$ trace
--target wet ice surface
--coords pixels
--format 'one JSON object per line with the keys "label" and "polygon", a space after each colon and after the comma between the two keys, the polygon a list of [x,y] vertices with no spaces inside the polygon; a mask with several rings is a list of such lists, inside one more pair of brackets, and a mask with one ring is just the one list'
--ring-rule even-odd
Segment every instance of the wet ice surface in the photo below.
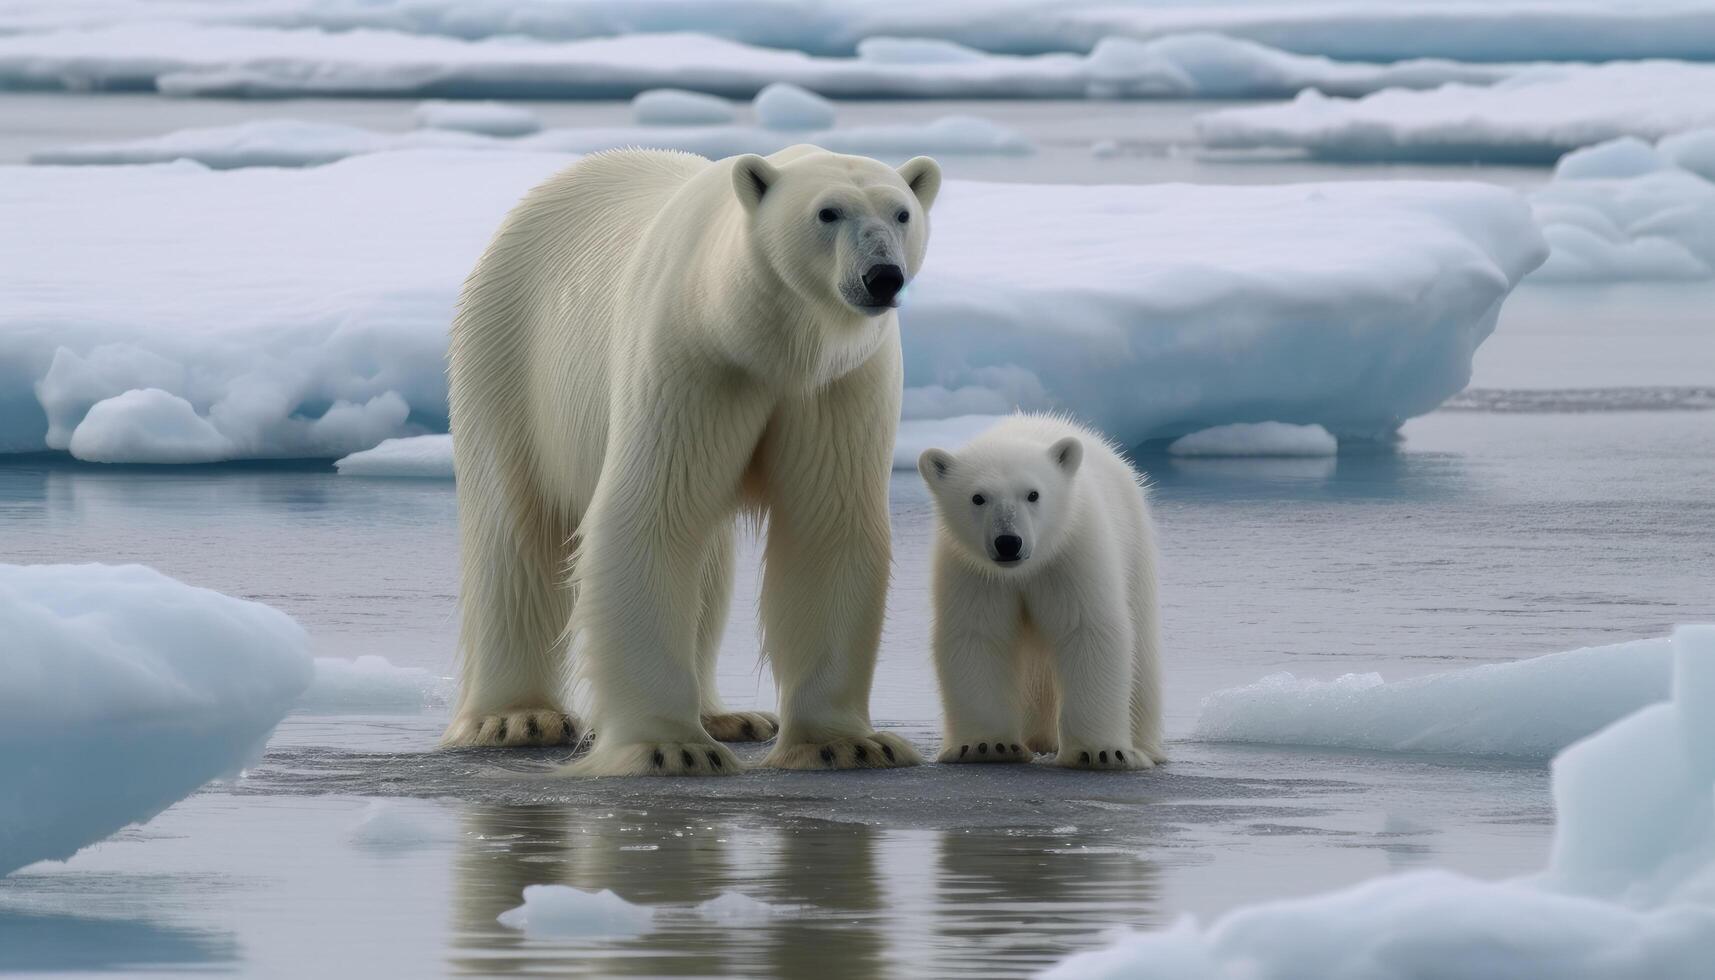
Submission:
{"label": "wet ice surface", "polygon": [[[0,881],[0,970],[70,965],[120,971],[198,963],[259,972],[373,969],[422,976],[551,968],[586,975],[1023,975],[1122,926],[1165,927],[1187,911],[1205,917],[1246,901],[1311,893],[1394,870],[1435,865],[1493,878],[1541,867],[1551,819],[1542,767],[1451,758],[1206,745],[1184,740],[1202,695],[1286,668],[1310,678],[1373,670],[1389,678],[1663,633],[1675,622],[1710,619],[1715,513],[1704,492],[1715,475],[1715,413],[1694,410],[1531,413],[1462,410],[1412,422],[1401,447],[1313,460],[1186,460],[1149,455],[1162,531],[1171,765],[1142,775],[1072,774],[1041,766],[795,774],[752,772],[736,779],[565,781],[551,775],[565,751],[432,753],[444,714],[291,716],[261,766],[241,783],[213,787],[64,865],[39,865]],[[277,604],[307,626],[320,656],[384,655],[397,665],[450,671],[457,558],[450,484],[338,477],[327,467],[127,468],[33,459],[0,463],[0,509],[10,561],[145,560],[186,581]],[[937,708],[927,650],[927,501],[913,473],[894,478],[896,570],[874,709],[882,724],[932,749]],[[658,910],[651,930],[625,939],[536,939],[497,923],[529,884],[606,888]],[[771,685],[755,664],[755,550],[745,559],[722,663],[722,688],[734,706],[769,705]],[[729,923],[692,910],[727,891],[786,908],[786,913]],[[378,798],[402,818],[357,830]]]}

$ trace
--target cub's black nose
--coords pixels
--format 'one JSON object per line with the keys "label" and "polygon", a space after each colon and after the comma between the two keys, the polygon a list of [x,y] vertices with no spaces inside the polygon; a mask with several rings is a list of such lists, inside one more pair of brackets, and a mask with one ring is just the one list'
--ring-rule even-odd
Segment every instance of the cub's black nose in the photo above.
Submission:
{"label": "cub's black nose", "polygon": [[1001,560],[1014,560],[1018,558],[1023,544],[1021,537],[1014,535],[1000,535],[995,538],[994,543],[997,554]]}
{"label": "cub's black nose", "polygon": [[897,265],[884,264],[873,266],[863,274],[862,281],[874,303],[879,306],[891,305],[904,285],[905,280],[902,270]]}

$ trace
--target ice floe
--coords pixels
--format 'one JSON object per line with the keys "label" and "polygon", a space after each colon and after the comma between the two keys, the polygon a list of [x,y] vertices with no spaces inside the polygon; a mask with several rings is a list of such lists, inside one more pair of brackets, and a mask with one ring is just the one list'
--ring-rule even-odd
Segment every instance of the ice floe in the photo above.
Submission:
{"label": "ice floe", "polygon": [[335,463],[338,472],[345,476],[454,479],[452,436],[444,433],[420,436],[388,439],[376,446],[338,459]]}
{"label": "ice floe", "polygon": [[1279,457],[1314,457],[1335,455],[1338,448],[1337,439],[1320,425],[1294,425],[1271,421],[1255,423],[1237,423],[1205,429],[1180,437],[1169,445],[1168,453],[1178,456],[1204,456],[1225,457],[1248,456]]}
{"label": "ice floe", "polygon": [[420,711],[447,705],[454,689],[454,680],[420,668],[398,666],[379,655],[365,655],[352,660],[337,658],[315,658],[313,681],[293,706],[294,711],[309,714],[385,714]]}
{"label": "ice floe", "polygon": [[440,100],[431,100],[419,103],[414,112],[417,123],[424,128],[468,132],[501,137],[522,136],[538,131],[542,124],[535,112],[523,107],[494,102],[460,102]]}
{"label": "ice floe", "polygon": [[1650,61],[1532,67],[1491,86],[1451,84],[1425,91],[1386,90],[1355,99],[1331,97],[1309,89],[1288,104],[1227,109],[1199,116],[1196,127],[1203,144],[1216,149],[1292,148],[1331,159],[1450,161],[1457,162],[1551,163],[1567,151],[1627,135],[1653,140],[1692,128],[1715,126],[1715,65]]}
{"label": "ice floe", "polygon": [[678,89],[652,89],[640,93],[632,99],[633,118],[640,125],[722,125],[735,122],[737,115],[734,103],[718,96]]}
{"label": "ice floe", "polygon": [[[1188,917],[1164,932],[1130,934],[1105,949],[1072,956],[1044,977],[1113,980],[1315,977],[1390,980],[1436,976],[1518,978],[1522,980],[1605,980],[1612,977],[1692,977],[1706,974],[1715,952],[1715,626],[1681,627],[1672,638],[1673,680],[1671,700],[1644,707],[1558,754],[1552,768],[1557,824],[1549,865],[1540,875],[1492,883],[1442,871],[1422,871],[1383,877],[1341,891],[1238,908],[1203,927]],[[1458,721],[1456,704],[1443,717],[1450,725]]]}
{"label": "ice floe", "polygon": [[210,780],[236,772],[258,755],[266,738],[311,678],[307,636],[289,617],[269,607],[186,585],[143,566],[0,565],[0,668],[6,680],[0,684],[0,875],[43,859],[62,859],[130,824],[148,820]]}
{"label": "ice floe", "polygon": [[[1386,433],[1459,391],[1508,291],[1543,259],[1545,248],[1521,196],[1492,186],[1446,182],[1350,183],[1264,187],[1026,185],[948,181],[937,203],[930,260],[903,300],[908,423],[1047,407],[1073,411],[1128,445],[1234,422],[1318,423],[1337,436]],[[392,438],[447,431],[444,344],[457,289],[502,216],[526,189],[571,160],[564,155],[422,151],[371,154],[308,170],[248,169],[215,172],[189,163],[118,167],[25,167],[0,170],[0,451],[99,448],[91,458],[135,463],[151,458],[342,457]]]}
{"label": "ice floe", "polygon": [[648,932],[653,926],[655,914],[653,908],[631,904],[610,890],[591,892],[560,885],[530,885],[523,888],[523,905],[501,912],[497,919],[502,925],[522,931],[531,936],[549,938],[595,938],[636,936]]}
{"label": "ice floe", "polygon": [[1589,648],[1387,682],[1378,673],[1346,674],[1327,682],[1280,673],[1246,686],[1217,691],[1204,700],[1193,732],[1201,740],[1314,746],[1318,747],[1546,759],[1577,740],[1667,695],[1671,667],[1670,640],[1659,638]]}
{"label": "ice floe", "polygon": [[550,42],[513,37],[476,40],[362,29],[334,32],[152,22],[124,22],[85,29],[0,35],[0,88],[151,90],[185,96],[426,96],[476,98],[617,98],[660,88],[688,89],[721,96],[750,97],[773,83],[790,83],[829,97],[1050,98],[1109,97],[1284,97],[1308,87],[1348,96],[1393,87],[1420,88],[1454,81],[1481,84],[1510,76],[1517,68],[1420,59],[1387,63],[1337,62],[1324,57],[1289,53],[1249,41],[1200,32],[1141,40],[1124,37],[1095,38],[1078,53],[1006,55],[896,38],[873,38],[856,57],[828,57],[690,33],[638,34]]}

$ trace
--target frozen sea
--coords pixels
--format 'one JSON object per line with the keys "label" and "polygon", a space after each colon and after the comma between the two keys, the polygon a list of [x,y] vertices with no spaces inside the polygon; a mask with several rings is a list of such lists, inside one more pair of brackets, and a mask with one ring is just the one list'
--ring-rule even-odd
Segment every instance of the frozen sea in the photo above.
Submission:
{"label": "frozen sea", "polygon": [[[445,711],[290,715],[245,779],[215,785],[64,864],[42,863],[0,880],[0,972],[434,976],[548,972],[590,976],[1016,977],[1103,941],[1116,926],[1159,928],[1262,899],[1318,892],[1397,869],[1440,866],[1494,879],[1542,867],[1552,820],[1543,766],[1467,759],[1204,744],[1187,739],[1202,696],[1283,669],[1314,678],[1373,671],[1390,679],[1665,633],[1676,623],[1715,620],[1715,289],[1698,285],[1523,287],[1478,355],[1471,392],[1406,426],[1399,444],[1349,448],[1333,459],[1178,459],[1145,447],[1137,458],[1154,480],[1161,533],[1170,766],[1143,774],[1080,774],[1017,766],[572,783],[546,775],[563,751],[432,752]],[[142,561],[184,581],[278,606],[310,630],[319,657],[378,656],[439,675],[452,672],[456,584],[455,495],[447,482],[339,477],[327,463],[125,468],[29,457],[0,459],[0,561]],[[1198,104],[925,103],[843,106],[851,122],[976,110],[1027,133],[1043,148],[1034,158],[943,161],[954,176],[1020,180],[1257,182],[1382,177],[1472,177],[1528,187],[1548,177],[1535,168],[1371,167],[1256,158],[1204,160],[1183,148]],[[366,101],[186,102],[143,96],[0,96],[0,163],[43,146],[278,115],[404,128],[410,104]],[[915,473],[893,479],[895,578],[872,708],[879,722],[931,750],[937,741],[925,566],[930,506]],[[659,911],[642,935],[605,939],[529,938],[495,921],[531,884],[607,889]],[[733,706],[772,705],[772,686],[757,662],[755,546],[748,547],[724,648],[722,689]],[[622,104],[537,105],[553,126],[618,121]],[[774,905],[773,915],[714,919],[694,907],[729,891]],[[1088,144],[1112,137],[1122,152],[1098,159]]]}

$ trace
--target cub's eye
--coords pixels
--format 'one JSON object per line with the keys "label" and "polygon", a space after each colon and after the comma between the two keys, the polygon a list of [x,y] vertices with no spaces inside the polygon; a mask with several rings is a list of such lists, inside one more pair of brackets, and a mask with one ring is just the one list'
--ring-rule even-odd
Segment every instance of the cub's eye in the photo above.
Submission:
{"label": "cub's eye", "polygon": [[1033,490],[1028,493],[1027,498],[1027,502],[1037,502],[1039,499],[1039,493]]}
{"label": "cub's eye", "polygon": [[981,506],[985,504],[986,500],[984,496],[980,494],[976,494],[971,498],[974,505]]}
{"label": "cub's eye", "polygon": [[838,211],[830,208],[823,208],[818,213],[818,218],[821,223],[832,223],[838,220],[840,216]]}
{"label": "cub's eye", "polygon": [[898,223],[904,224],[909,222],[910,216],[909,212],[906,210],[900,210],[895,217]]}

